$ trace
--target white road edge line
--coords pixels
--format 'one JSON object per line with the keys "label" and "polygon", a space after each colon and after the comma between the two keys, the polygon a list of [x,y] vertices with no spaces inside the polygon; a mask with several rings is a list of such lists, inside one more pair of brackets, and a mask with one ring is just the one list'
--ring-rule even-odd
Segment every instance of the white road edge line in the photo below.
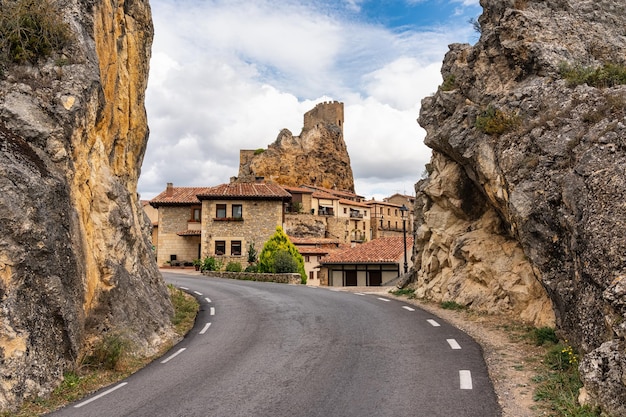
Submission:
{"label": "white road edge line", "polygon": [[471,373],[469,370],[461,370],[459,371],[460,383],[460,389],[465,390],[469,390],[473,389],[473,387]]}
{"label": "white road edge line", "polygon": [[402,308],[408,311],[415,311],[415,309],[408,306],[403,306]]}
{"label": "white road edge line", "polygon": [[432,319],[428,319],[427,322],[432,325],[430,326],[436,327],[440,327],[440,324],[436,321]]}
{"label": "white road edge line", "polygon": [[204,328],[198,333],[200,334],[204,334],[208,330],[211,325],[211,323],[207,323],[208,324],[205,324]]}
{"label": "white road edge line", "polygon": [[461,347],[455,339],[447,339],[447,343],[450,345],[451,349],[456,350],[460,350],[461,348]]}
{"label": "white road edge line", "polygon": [[361,293],[357,293],[359,292],[355,293],[355,295],[364,296],[367,294]]}
{"label": "white road edge line", "polygon": [[212,302],[210,298],[205,298],[205,299],[207,303],[211,303]]}
{"label": "white road edge line", "polygon": [[182,348],[178,350],[178,351],[171,355],[167,358],[165,360],[161,361],[161,364],[165,364],[166,363],[177,356],[181,353],[186,350],[186,348]]}
{"label": "white road edge line", "polygon": [[387,302],[390,302],[391,300],[385,298],[379,297],[377,297],[379,300]]}
{"label": "white road edge line", "polygon": [[73,407],[75,408],[79,408],[107,395],[120,388],[128,384],[127,382],[123,382],[108,390],[104,392],[78,404]]}
{"label": "white road edge line", "polygon": [[210,314],[211,316],[215,315],[215,309],[216,308],[212,307],[210,309]]}
{"label": "white road edge line", "polygon": [[202,292],[194,291],[194,293],[200,296],[204,295],[201,293]]}

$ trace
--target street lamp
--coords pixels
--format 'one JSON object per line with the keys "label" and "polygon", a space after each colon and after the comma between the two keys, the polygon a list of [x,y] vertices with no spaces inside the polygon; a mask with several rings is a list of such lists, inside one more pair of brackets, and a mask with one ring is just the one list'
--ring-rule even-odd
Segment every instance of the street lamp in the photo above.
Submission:
{"label": "street lamp", "polygon": [[410,210],[403,204],[401,208],[400,209],[402,218],[403,230],[404,252],[404,273],[407,274],[408,272],[407,252],[406,243],[406,213]]}

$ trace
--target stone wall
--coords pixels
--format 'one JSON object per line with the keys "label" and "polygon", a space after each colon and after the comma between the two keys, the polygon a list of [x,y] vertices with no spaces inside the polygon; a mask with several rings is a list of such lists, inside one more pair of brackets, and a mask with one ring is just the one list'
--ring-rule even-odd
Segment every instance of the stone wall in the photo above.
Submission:
{"label": "stone wall", "polygon": [[301,276],[297,273],[273,274],[268,273],[228,272],[206,271],[202,273],[207,276],[221,278],[255,281],[294,284],[301,284]]}
{"label": "stone wall", "polygon": [[198,250],[200,243],[200,236],[179,236],[177,233],[188,230],[188,222],[191,216],[191,206],[161,206],[159,209],[159,218],[158,237],[159,245],[157,253],[157,264],[160,266],[166,265],[167,261],[170,261],[170,255],[176,255],[178,261],[192,261],[199,257]]}

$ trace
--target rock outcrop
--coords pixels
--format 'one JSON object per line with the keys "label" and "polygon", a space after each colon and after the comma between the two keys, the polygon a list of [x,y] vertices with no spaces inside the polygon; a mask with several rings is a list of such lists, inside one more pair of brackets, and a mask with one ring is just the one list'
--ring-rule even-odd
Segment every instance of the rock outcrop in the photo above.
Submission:
{"label": "rock outcrop", "polygon": [[282,130],[275,141],[264,150],[241,150],[240,155],[240,167],[237,182],[250,182],[259,177],[287,186],[298,186],[303,184],[316,185],[328,188],[354,192],[354,181],[349,157],[343,136],[343,103],[337,102],[319,103],[315,108],[305,114],[303,131],[296,137],[287,129]]}
{"label": "rock outcrop", "polygon": [[36,65],[8,65],[0,75],[0,360],[0,410],[13,410],[23,399],[47,394],[62,381],[64,371],[73,369],[95,341],[107,334],[118,334],[132,342],[141,352],[151,353],[172,338],[170,318],[172,310],[167,291],[155,263],[148,238],[149,226],[139,204],[136,186],[148,134],[144,100],[153,30],[148,0],[60,0],[54,2],[73,33],[73,40],[66,49]]}
{"label": "rock outcrop", "polygon": [[415,260],[418,289],[426,296],[453,299],[478,308],[511,310],[536,323],[549,321],[545,300],[549,298],[560,334],[579,349],[583,358],[580,368],[589,400],[614,417],[626,415],[626,160],[626,86],[612,80],[610,74],[626,69],[626,4],[619,0],[566,0],[546,2],[541,0],[480,0],[485,12],[480,18],[481,37],[475,46],[452,44],[442,66],[444,83],[436,94],[423,100],[419,123],[427,130],[426,144],[434,150],[428,178],[417,185],[423,211],[417,210]]}

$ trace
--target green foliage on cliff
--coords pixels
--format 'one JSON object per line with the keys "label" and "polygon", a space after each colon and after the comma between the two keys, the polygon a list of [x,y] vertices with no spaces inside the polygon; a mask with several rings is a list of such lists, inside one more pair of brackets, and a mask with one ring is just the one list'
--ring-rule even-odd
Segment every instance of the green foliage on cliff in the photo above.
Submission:
{"label": "green foliage on cliff", "polygon": [[622,64],[606,63],[599,67],[595,67],[576,65],[573,66],[566,63],[562,63],[559,68],[560,74],[567,82],[570,87],[585,84],[599,88],[606,88],[626,84],[626,67]]}
{"label": "green foliage on cliff", "polygon": [[0,64],[35,62],[40,58],[45,58],[60,50],[71,42],[72,36],[69,25],[63,21],[59,10],[52,0],[0,0]]}
{"label": "green foliage on cliff", "polygon": [[301,274],[301,283],[306,284],[306,274],[304,268],[304,259],[293,244],[280,226],[278,226],[275,233],[272,236],[265,244],[259,256],[259,272],[268,273],[287,273],[292,272]]}
{"label": "green foliage on cliff", "polygon": [[476,119],[475,126],[481,132],[492,135],[499,135],[515,129],[520,125],[520,120],[518,115],[510,112],[506,112],[489,105],[486,109],[479,114]]}

